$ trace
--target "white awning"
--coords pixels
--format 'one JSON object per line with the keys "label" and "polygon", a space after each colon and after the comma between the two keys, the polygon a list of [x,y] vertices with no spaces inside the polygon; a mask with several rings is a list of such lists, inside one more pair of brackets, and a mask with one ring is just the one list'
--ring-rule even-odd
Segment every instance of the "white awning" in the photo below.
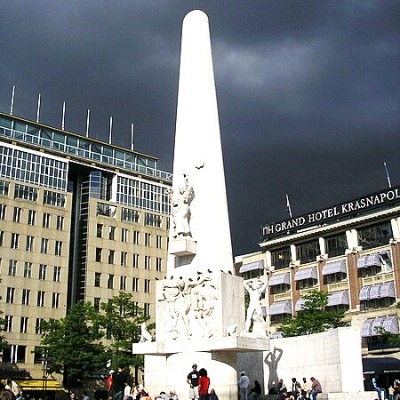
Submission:
{"label": "white awning", "polygon": [[391,298],[395,298],[395,290],[394,281],[389,281],[391,282],[386,282],[380,285],[380,297],[383,298],[387,298],[387,297]]}
{"label": "white awning", "polygon": [[340,291],[334,292],[329,295],[328,302],[327,306],[344,305],[349,305],[349,297],[348,290],[342,290],[344,291]]}
{"label": "white awning", "polygon": [[362,256],[358,259],[357,264],[357,265],[359,269],[364,268],[366,268],[370,266],[381,266],[382,264],[382,260],[381,256],[377,253],[373,253],[375,254],[370,254]]}
{"label": "white awning", "polygon": [[302,310],[302,308],[306,301],[306,299],[302,298],[298,298],[300,299],[296,302],[295,307],[295,311],[297,311],[297,312]]}
{"label": "white awning", "polygon": [[330,262],[325,265],[322,270],[322,275],[328,275],[340,272],[345,273],[347,273],[346,265],[346,261],[344,260],[339,260],[331,262]]}
{"label": "white awning", "polygon": [[369,297],[369,299],[376,299],[380,298],[380,292],[381,284],[378,284],[370,286]]}
{"label": "white awning", "polygon": [[361,337],[368,337],[372,336],[371,334],[371,330],[372,324],[374,320],[375,319],[368,319],[364,321],[361,328]]}
{"label": "white awning", "polygon": [[383,322],[383,328],[386,329],[384,330],[393,334],[399,334],[399,325],[397,316],[389,316],[385,318]]}
{"label": "white awning", "polygon": [[291,301],[289,300],[285,300],[287,301],[282,301],[274,302],[269,308],[269,315],[289,314],[291,315],[292,313]]}
{"label": "white awning", "polygon": [[302,269],[297,271],[295,275],[294,280],[297,281],[308,279],[317,279],[317,267],[309,267],[311,268]]}
{"label": "white awning", "polygon": [[268,284],[270,287],[279,285],[284,284],[290,285],[290,274],[289,272],[287,273],[276,275],[274,275],[269,279]]}
{"label": "white awning", "polygon": [[360,301],[364,301],[369,300],[369,293],[371,286],[366,286],[362,288],[359,293],[359,299]]}
{"label": "white awning", "polygon": [[264,267],[264,263],[263,259],[258,261],[242,265],[239,270],[239,273],[244,273],[253,270],[262,269],[263,271]]}

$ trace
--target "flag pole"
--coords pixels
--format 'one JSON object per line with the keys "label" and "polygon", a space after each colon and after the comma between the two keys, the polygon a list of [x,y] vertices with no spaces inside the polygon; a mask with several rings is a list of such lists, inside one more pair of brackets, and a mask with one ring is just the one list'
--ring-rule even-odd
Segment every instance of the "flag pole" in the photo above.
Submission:
{"label": "flag pole", "polygon": [[383,162],[385,170],[386,177],[387,179],[389,189],[390,188],[392,187],[391,184],[389,173],[386,162]]}

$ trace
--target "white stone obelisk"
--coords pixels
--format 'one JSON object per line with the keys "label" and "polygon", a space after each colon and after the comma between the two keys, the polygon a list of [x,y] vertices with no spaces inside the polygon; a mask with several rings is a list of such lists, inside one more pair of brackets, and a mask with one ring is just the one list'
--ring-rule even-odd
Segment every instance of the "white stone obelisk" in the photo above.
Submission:
{"label": "white stone obelisk", "polygon": [[[173,170],[173,189],[176,194],[183,185],[185,177],[193,188],[194,195],[190,205],[190,235],[182,238],[174,238],[171,233],[168,266],[168,275],[173,274],[176,267],[180,267],[180,274],[185,275],[185,270],[197,271],[212,270],[222,270],[226,272],[233,270],[233,262],[224,170],[221,143],[217,101],[212,58],[209,24],[207,15],[201,11],[195,10],[186,15],[183,21],[178,98]],[[171,230],[175,229],[171,222]]]}

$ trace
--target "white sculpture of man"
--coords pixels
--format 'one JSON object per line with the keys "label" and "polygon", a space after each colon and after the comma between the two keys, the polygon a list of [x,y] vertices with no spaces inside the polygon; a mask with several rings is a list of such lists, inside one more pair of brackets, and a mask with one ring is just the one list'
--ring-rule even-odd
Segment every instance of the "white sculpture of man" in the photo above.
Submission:
{"label": "white sculpture of man", "polygon": [[250,328],[252,321],[259,322],[263,319],[261,306],[260,301],[261,295],[266,289],[268,285],[267,281],[265,282],[260,279],[259,279],[252,281],[254,280],[244,282],[245,288],[249,294],[249,304],[247,309],[244,333],[249,333]]}
{"label": "white sculpture of man", "polygon": [[188,176],[184,173],[184,186],[179,187],[179,191],[177,195],[174,195],[173,191],[169,190],[168,192],[170,196],[172,205],[172,214],[173,226],[174,230],[173,235],[174,238],[181,237],[191,237],[190,224],[190,204],[194,197],[193,186],[189,182]]}

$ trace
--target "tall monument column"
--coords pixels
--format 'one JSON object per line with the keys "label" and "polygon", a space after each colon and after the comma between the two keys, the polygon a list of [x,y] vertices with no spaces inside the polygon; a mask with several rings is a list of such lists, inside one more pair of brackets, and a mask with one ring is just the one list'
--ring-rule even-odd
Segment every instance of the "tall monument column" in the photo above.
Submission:
{"label": "tall monument column", "polygon": [[[189,13],[184,19],[183,23],[173,173],[173,184],[170,192],[171,208],[171,218],[166,279],[156,282],[156,341],[145,340],[144,334],[142,343],[132,344],[132,354],[145,354],[145,386],[153,394],[168,388],[176,390],[180,398],[186,399],[189,389],[186,378],[193,363],[208,370],[211,382],[221,400],[237,399],[238,362],[236,354],[267,350],[269,345],[259,299],[267,284],[259,279],[244,287],[243,279],[234,274],[232,251],[221,143],[208,18],[203,12],[197,10]],[[245,323],[244,290],[249,292],[250,303]]]}
{"label": "tall monument column", "polygon": [[[233,261],[225,181],[216,93],[208,18],[202,11],[196,10],[186,15],[183,21],[178,98],[173,169],[173,192],[177,196],[186,183],[191,186],[193,199],[187,205],[190,214],[188,218],[189,231],[185,233],[179,232],[179,218],[183,218],[176,209],[179,205],[173,206],[173,213],[168,264],[168,274],[173,273],[173,268],[189,266],[191,270],[204,271],[209,268],[232,272]],[[182,268],[183,273],[186,268]]]}

